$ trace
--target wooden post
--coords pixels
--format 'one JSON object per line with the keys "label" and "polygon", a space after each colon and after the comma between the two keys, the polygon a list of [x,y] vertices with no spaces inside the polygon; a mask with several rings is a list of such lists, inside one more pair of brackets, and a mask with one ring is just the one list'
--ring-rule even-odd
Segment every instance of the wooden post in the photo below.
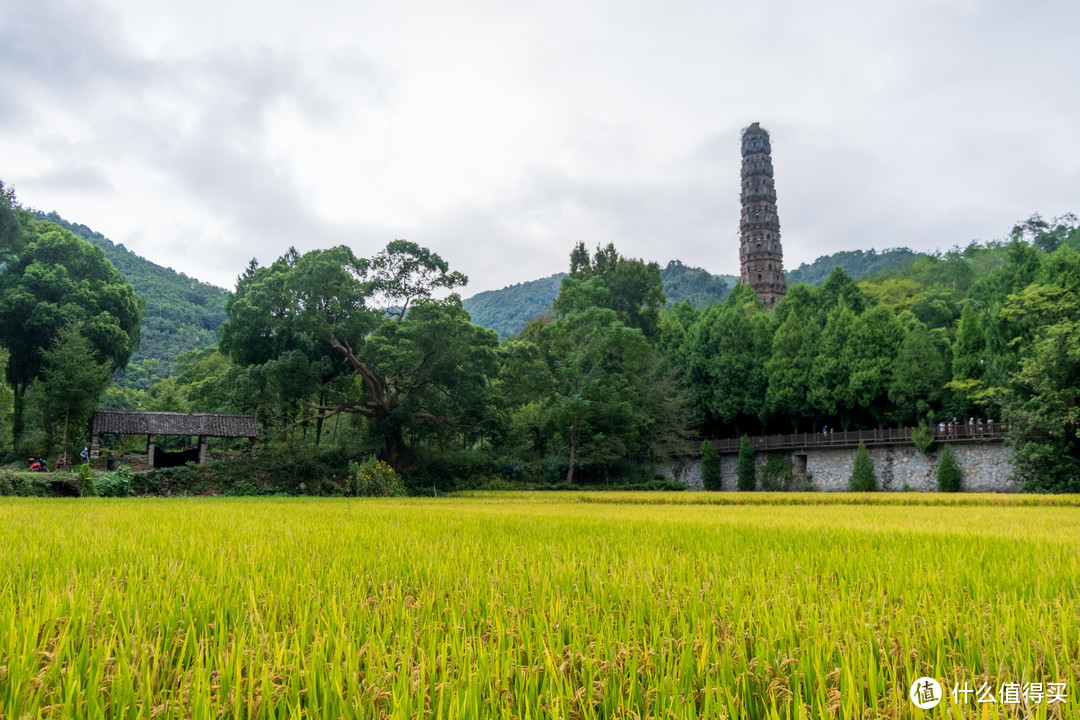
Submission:
{"label": "wooden post", "polygon": [[155,437],[152,433],[147,436],[147,462],[152,470],[154,467],[155,441]]}

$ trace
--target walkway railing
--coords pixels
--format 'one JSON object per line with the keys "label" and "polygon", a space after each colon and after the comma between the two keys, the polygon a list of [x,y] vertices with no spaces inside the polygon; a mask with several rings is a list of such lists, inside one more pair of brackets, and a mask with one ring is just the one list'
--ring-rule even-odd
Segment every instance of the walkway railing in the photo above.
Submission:
{"label": "walkway railing", "polygon": [[[826,433],[799,433],[788,435],[774,435],[751,437],[755,451],[786,450],[818,447],[855,448],[861,442],[868,446],[875,445],[896,445],[912,443],[911,437],[916,428],[886,428],[871,430],[845,431],[830,431]],[[960,425],[942,430],[936,426],[930,430],[935,442],[1000,442],[1007,433],[1008,424],[995,422],[981,425]],[[719,453],[738,453],[740,444],[740,438],[721,438],[712,440]]]}

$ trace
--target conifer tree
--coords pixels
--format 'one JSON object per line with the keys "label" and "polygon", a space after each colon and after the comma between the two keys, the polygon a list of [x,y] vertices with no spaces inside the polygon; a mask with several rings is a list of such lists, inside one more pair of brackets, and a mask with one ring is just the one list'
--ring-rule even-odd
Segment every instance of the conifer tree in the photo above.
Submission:
{"label": "conifer tree", "polygon": [[737,488],[741,491],[754,491],[756,488],[756,462],[755,453],[749,436],[743,435],[741,439],[737,463]]}
{"label": "conifer tree", "polygon": [[961,470],[956,462],[953,449],[951,444],[945,444],[941,452],[936,472],[937,488],[939,492],[959,492],[961,488],[962,474]]}
{"label": "conifer tree", "polygon": [[701,470],[704,489],[710,491],[717,491],[721,490],[722,481],[721,468],[721,457],[711,441],[706,440],[702,442],[700,450],[701,460]]}
{"label": "conifer tree", "polygon": [[853,471],[849,481],[849,490],[853,492],[869,492],[877,490],[877,481],[872,461],[864,443],[860,441],[855,457]]}

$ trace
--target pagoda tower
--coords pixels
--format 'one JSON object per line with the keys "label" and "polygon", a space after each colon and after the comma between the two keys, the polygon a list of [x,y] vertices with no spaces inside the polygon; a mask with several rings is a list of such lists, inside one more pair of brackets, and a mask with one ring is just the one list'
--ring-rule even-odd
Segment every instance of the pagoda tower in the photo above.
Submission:
{"label": "pagoda tower", "polygon": [[740,281],[752,287],[767,309],[771,309],[787,292],[783,263],[769,135],[756,121],[742,132],[742,168],[740,240]]}

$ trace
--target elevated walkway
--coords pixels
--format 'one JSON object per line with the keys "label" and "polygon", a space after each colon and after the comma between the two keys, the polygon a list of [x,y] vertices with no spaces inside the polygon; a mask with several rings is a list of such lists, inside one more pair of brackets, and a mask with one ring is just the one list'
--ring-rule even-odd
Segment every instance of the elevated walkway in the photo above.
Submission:
{"label": "elevated walkway", "polygon": [[[751,437],[755,452],[799,450],[813,448],[855,448],[861,442],[868,446],[912,444],[911,434],[918,428],[887,428],[883,429],[819,433],[799,433],[788,435],[772,435]],[[965,425],[948,428],[942,433],[936,426],[930,431],[935,442],[954,443],[987,442],[1002,442],[1008,430],[1007,423],[995,423],[971,426]],[[719,438],[711,440],[720,454],[739,453],[740,438]]]}

